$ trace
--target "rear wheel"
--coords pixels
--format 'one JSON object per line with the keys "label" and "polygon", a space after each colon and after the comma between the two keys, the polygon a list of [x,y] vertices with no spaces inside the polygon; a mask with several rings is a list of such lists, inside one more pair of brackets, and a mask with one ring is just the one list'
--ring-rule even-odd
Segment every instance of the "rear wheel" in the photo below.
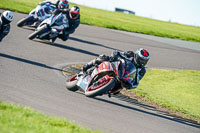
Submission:
{"label": "rear wheel", "polygon": [[19,21],[18,20],[17,26],[20,27],[27,25],[27,21],[28,22],[34,19],[34,17],[33,16],[29,16],[29,17],[24,18]]}
{"label": "rear wheel", "polygon": [[76,80],[77,75],[74,76],[66,82],[66,88],[71,91],[75,91],[74,92],[78,90],[78,88],[76,84],[77,84],[77,78]]}
{"label": "rear wheel", "polygon": [[110,90],[115,87],[116,84],[114,79],[112,78],[106,79],[104,76],[101,80],[104,78],[104,82],[103,80],[104,83],[98,85],[98,83],[95,83],[93,84],[89,87],[88,88],[85,92],[85,95],[88,97],[94,97],[99,95],[103,95],[104,93],[109,91]]}
{"label": "rear wheel", "polygon": [[38,30],[29,35],[29,37],[27,37],[31,40],[37,37],[37,35],[40,35],[47,31],[46,27],[48,26],[45,25]]}

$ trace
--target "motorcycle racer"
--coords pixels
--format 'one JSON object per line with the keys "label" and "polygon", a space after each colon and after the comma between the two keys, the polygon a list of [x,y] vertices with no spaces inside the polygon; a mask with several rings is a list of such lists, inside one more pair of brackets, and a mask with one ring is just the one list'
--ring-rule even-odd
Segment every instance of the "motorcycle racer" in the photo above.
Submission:
{"label": "motorcycle racer", "polygon": [[[39,5],[44,6],[42,5],[46,5],[45,12],[45,13],[50,15],[51,16],[54,12],[55,10],[59,10],[68,9],[69,7],[68,1],[66,0],[58,0],[55,4],[47,0],[46,0],[43,2],[39,3]],[[56,7],[52,8],[52,5]],[[40,22],[42,21],[44,20],[40,20]]]}
{"label": "motorcycle racer", "polygon": [[[60,14],[61,12],[64,16],[66,13],[67,12],[68,12],[69,5],[67,0],[58,0],[55,5],[56,5],[56,8],[53,12],[51,16],[55,16]],[[51,41],[53,44],[59,35],[60,34],[56,31],[58,30],[52,30],[54,31],[52,34]],[[63,26],[66,27],[66,23],[62,23],[64,24],[60,25],[60,27],[63,27]],[[50,3],[49,2],[49,1],[45,1],[40,4]],[[60,29],[62,28],[59,28],[59,26],[56,28]],[[64,20],[63,22],[65,22]],[[62,31],[64,31],[63,29]]]}
{"label": "motorcycle racer", "polygon": [[0,15],[0,43],[4,37],[10,32],[10,24],[13,20],[13,13],[10,11],[5,11],[1,14]]}
{"label": "motorcycle racer", "polygon": [[41,22],[50,17],[55,9],[57,8],[58,4],[58,3],[55,4],[49,1],[45,0],[45,1],[38,4],[28,15],[17,22],[17,26],[20,27],[27,26],[31,26],[37,28]]}
{"label": "motorcycle racer", "polygon": [[66,16],[68,20],[69,24],[69,27],[63,30],[63,34],[62,34],[58,37],[60,38],[64,41],[68,40],[69,37],[69,33],[70,34],[74,33],[76,28],[79,26],[80,22],[80,8],[77,6],[73,6],[71,9],[66,12]]}
{"label": "motorcycle racer", "polygon": [[[112,62],[116,61],[120,61],[119,70],[120,75],[119,76],[123,83],[123,85],[126,89],[137,88],[138,84],[139,86],[139,81],[142,79],[146,72],[146,68],[145,67],[150,57],[149,53],[146,49],[141,48],[137,49],[135,53],[133,51],[129,51],[125,52],[116,50],[114,51],[113,52],[111,56],[103,55],[101,55],[95,59],[84,65],[82,69],[83,69],[83,72],[87,73],[91,67],[101,64],[104,61],[108,61]],[[133,69],[129,67],[131,66],[135,67],[136,73],[134,77],[124,78],[125,77],[124,75],[129,72],[130,69]],[[131,65],[132,64],[134,65]]]}
{"label": "motorcycle racer", "polygon": [[[69,27],[64,29],[62,32],[62,34],[59,34],[58,37],[64,41],[68,40],[69,36],[69,34],[70,34],[74,33],[75,29],[79,26],[80,22],[80,8],[78,6],[74,6],[70,9],[65,9],[67,8],[62,9],[58,9],[52,14],[55,15],[62,13],[65,14],[67,19],[68,19]],[[56,40],[51,40],[54,41]],[[54,39],[56,39],[55,37]]]}

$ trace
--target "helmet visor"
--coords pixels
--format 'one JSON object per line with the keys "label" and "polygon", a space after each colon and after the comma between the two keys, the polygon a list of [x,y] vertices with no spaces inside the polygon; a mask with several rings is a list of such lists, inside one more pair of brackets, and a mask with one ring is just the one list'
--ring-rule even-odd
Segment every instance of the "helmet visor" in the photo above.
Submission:
{"label": "helmet visor", "polygon": [[74,18],[78,17],[78,14],[74,13],[71,13],[73,19]]}
{"label": "helmet visor", "polygon": [[143,67],[147,64],[148,60],[143,59],[139,57],[137,59],[137,64],[142,67]]}

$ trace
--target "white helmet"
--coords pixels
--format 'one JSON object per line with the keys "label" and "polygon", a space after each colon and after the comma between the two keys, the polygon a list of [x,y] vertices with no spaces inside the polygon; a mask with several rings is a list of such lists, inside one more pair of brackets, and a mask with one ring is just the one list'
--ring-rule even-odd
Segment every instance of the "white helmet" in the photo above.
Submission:
{"label": "white helmet", "polygon": [[8,24],[13,21],[13,13],[10,11],[4,11],[1,16],[1,20],[2,20],[4,24]]}
{"label": "white helmet", "polygon": [[135,58],[136,62],[136,65],[139,67],[145,67],[145,66],[150,58],[149,52],[145,49],[141,48],[140,48],[138,49],[137,49],[136,53],[134,54],[136,54]]}

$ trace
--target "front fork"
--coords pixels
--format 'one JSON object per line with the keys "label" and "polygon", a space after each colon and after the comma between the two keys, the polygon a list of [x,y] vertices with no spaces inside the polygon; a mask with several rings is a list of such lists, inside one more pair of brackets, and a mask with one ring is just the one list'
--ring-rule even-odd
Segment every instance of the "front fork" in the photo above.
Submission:
{"label": "front fork", "polygon": [[42,38],[49,34],[50,34],[51,30],[51,27],[47,24],[43,26],[39,26],[41,27],[37,30],[39,30],[45,26],[44,33],[39,36],[39,38]]}
{"label": "front fork", "polygon": [[123,82],[117,77],[113,78],[115,79],[115,83],[116,83],[115,87],[110,91],[108,93],[108,97],[111,98],[112,94],[115,95],[119,93],[120,93],[120,92],[123,88]]}

